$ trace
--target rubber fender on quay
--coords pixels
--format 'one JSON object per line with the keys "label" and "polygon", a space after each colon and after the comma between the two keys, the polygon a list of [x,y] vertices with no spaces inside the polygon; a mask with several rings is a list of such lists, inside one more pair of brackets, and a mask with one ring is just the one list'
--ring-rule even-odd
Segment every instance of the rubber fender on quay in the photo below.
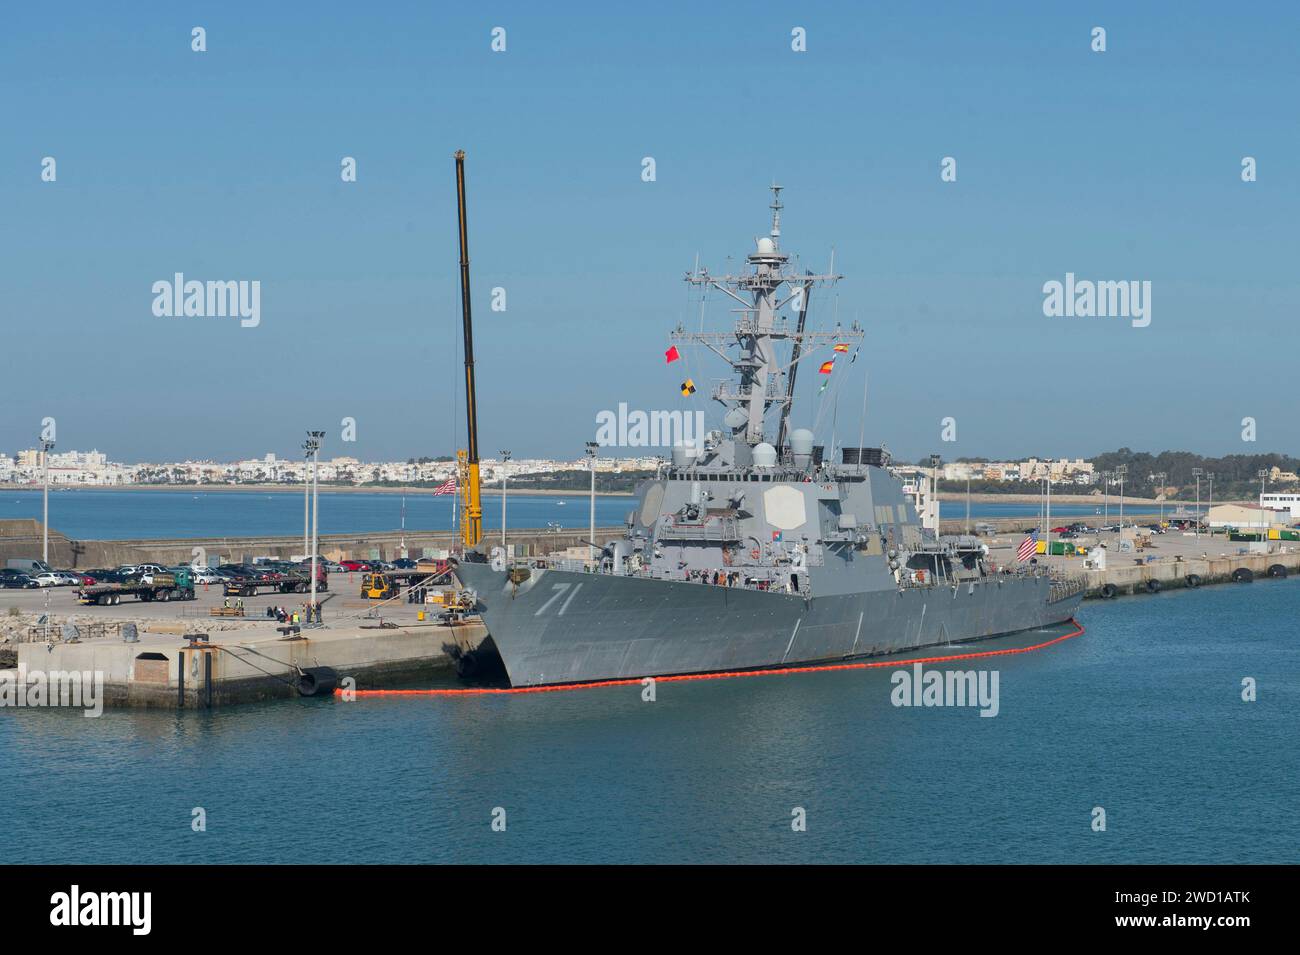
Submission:
{"label": "rubber fender on quay", "polygon": [[300,695],[306,697],[332,695],[338,683],[338,674],[332,667],[304,667],[299,674],[297,688]]}
{"label": "rubber fender on quay", "polygon": [[1238,568],[1231,573],[1231,580],[1234,582],[1252,582],[1254,578],[1253,572],[1247,568]]}

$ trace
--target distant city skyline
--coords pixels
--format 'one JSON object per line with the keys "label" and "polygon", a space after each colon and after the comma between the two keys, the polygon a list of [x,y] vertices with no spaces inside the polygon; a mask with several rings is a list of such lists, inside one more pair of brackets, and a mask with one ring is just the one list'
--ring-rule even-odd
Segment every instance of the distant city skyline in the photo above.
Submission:
{"label": "distant city skyline", "polygon": [[[308,30],[298,8],[126,11],[103,5],[8,9],[0,56],[10,110],[0,168],[8,334],[0,358],[6,393],[0,448],[28,447],[46,416],[58,420],[60,447],[112,447],[122,459],[235,459],[260,446],[291,456],[303,428],[326,428],[328,449],[344,417],[357,421],[356,457],[377,460],[450,453],[465,442],[452,151],[466,148],[481,447],[528,456],[580,454],[601,411],[619,406],[722,414],[708,393],[730,370],[707,353],[664,363],[673,325],[728,327],[734,302],[714,293],[702,304],[680,281],[696,261],[716,272],[738,268],[768,224],[769,183],[785,186],[782,245],[810,269],[833,267],[847,279],[811,300],[811,326],[860,321],[867,331],[859,360],[836,370],[824,395],[816,373],[801,375],[794,425],[815,428],[820,444],[888,445],[898,457],[1071,455],[1082,449],[1196,447],[1211,455],[1300,446],[1285,362],[1300,294],[1292,223],[1300,219],[1292,32],[1268,28],[1269,2],[1232,17],[1217,4],[1052,6],[1025,4],[990,28],[987,9],[953,2],[901,8],[659,5],[654,15],[581,4],[564,11],[506,2],[486,14],[470,7],[314,5]],[[237,283],[225,308],[257,318],[172,316],[182,290],[154,291],[179,276],[202,283]],[[1096,290],[1098,307],[1045,309],[1046,286],[1077,287]],[[1119,282],[1143,291],[1139,319],[1102,307]],[[208,49],[191,51],[190,28],[202,22]],[[509,31],[506,52],[491,51],[493,27]],[[1090,46],[1098,23],[1108,31],[1105,53]],[[791,50],[792,28],[806,31],[806,52]],[[1256,422],[1257,443],[1242,441],[1244,419]],[[939,440],[950,418],[958,440]]]}

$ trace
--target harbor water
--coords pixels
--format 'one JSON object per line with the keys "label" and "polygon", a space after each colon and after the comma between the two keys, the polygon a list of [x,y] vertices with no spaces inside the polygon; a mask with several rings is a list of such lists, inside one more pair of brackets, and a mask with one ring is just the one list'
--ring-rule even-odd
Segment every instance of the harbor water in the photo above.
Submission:
{"label": "harbor water", "polygon": [[[301,534],[303,527],[303,491],[237,491],[94,489],[52,490],[50,497],[50,527],[70,537],[83,540],[168,539],[205,537],[288,536]],[[394,493],[320,491],[320,532],[324,534],[364,533],[400,528],[403,517],[402,496]],[[512,494],[508,496],[508,524],[521,528],[585,527],[589,519],[589,497],[581,494],[560,496]],[[417,530],[446,530],[452,527],[454,495],[435,497],[427,489],[405,496],[405,527]],[[42,518],[41,490],[0,489],[0,518]],[[1035,517],[1040,510],[1034,503],[972,503],[971,521],[1002,517]],[[621,525],[636,501],[628,495],[597,496],[597,526]],[[484,498],[484,524],[489,529],[500,527],[500,496],[490,492]],[[1054,519],[1093,515],[1099,508],[1092,505],[1065,504],[1051,508]],[[962,519],[966,513],[963,501],[945,501],[941,512],[943,519]]]}
{"label": "harbor water", "polygon": [[[1032,653],[953,662],[950,668],[999,671],[999,707],[992,719],[969,707],[906,708],[891,704],[893,668],[660,683],[653,703],[635,686],[518,695],[293,701],[230,708],[212,713],[109,710],[94,720],[68,711],[0,711],[0,825],[10,858],[33,862],[477,862],[1292,863],[1296,860],[1300,765],[1295,716],[1300,706],[1300,655],[1292,619],[1300,582],[1292,579],[1089,603],[1080,615],[1087,633]],[[1245,677],[1257,685],[1256,702],[1241,699]],[[190,827],[196,808],[206,812],[206,832]],[[791,829],[795,810],[806,811],[806,832]],[[1105,810],[1106,831],[1092,830],[1097,806]],[[497,809],[504,810],[505,832],[491,827]]]}

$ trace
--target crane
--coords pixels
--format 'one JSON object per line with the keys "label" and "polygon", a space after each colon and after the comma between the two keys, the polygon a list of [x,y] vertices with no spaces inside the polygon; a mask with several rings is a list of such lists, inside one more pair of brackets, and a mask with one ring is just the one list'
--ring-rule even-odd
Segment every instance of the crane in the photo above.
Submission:
{"label": "crane", "polygon": [[467,427],[467,447],[457,452],[458,471],[461,501],[461,521],[462,541],[466,550],[478,546],[483,534],[474,370],[465,179],[464,166],[465,152],[459,149],[455,154],[459,236],[461,293],[463,326]]}

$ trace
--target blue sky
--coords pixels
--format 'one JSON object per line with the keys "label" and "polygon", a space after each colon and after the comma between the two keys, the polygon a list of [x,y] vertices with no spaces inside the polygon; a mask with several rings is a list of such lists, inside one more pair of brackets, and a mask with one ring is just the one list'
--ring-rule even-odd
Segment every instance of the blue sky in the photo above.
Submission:
{"label": "blue sky", "polygon": [[[681,279],[695,259],[720,272],[768,228],[768,183],[785,185],[784,247],[821,269],[832,251],[845,282],[813,302],[813,323],[861,320],[866,344],[822,411],[823,439],[856,444],[864,371],[870,373],[866,439],[903,455],[1084,455],[1119,446],[1224,453],[1298,449],[1300,421],[1294,411],[1300,151],[1296,117],[1300,12],[1291,4],[938,4],[480,5],[321,3],[306,7],[249,3],[8,6],[0,34],[3,309],[1,452],[32,445],[41,417],[56,417],[61,448],[96,446],[122,460],[295,454],[305,428],[326,428],[326,453],[381,458],[448,453],[463,440],[453,150],[467,149],[482,452],[508,447],[517,455],[577,456],[603,408],[718,408],[677,394],[682,366],[662,362],[670,329],[699,315]],[[151,285],[178,272],[195,279],[260,279],[262,325],[244,330],[233,319],[155,318]],[[1152,281],[1152,323],[1043,316],[1042,284],[1069,271],[1084,279]],[[816,381],[806,373],[796,423],[814,422]],[[726,371],[698,354],[689,370],[704,384]],[[705,313],[714,328],[731,318],[716,295]],[[941,418],[957,418],[958,442],[939,442]],[[1241,182],[1241,157],[1257,157],[1259,181]],[[358,182],[340,181],[341,157],[357,158]],[[1090,51],[1091,27],[1107,28],[1107,53]],[[957,158],[958,182],[940,182],[942,157]],[[1244,416],[1258,419],[1258,443],[1240,441]],[[492,27],[507,28],[507,53],[490,51]],[[57,183],[40,181],[43,156],[57,158]],[[208,52],[190,51],[193,26],[206,27]],[[491,287],[507,289],[505,313],[488,309]],[[357,442],[338,440],[343,417],[357,419]],[[806,28],[808,52],[790,51],[792,27]],[[657,182],[641,181],[641,157],[656,158]]]}

